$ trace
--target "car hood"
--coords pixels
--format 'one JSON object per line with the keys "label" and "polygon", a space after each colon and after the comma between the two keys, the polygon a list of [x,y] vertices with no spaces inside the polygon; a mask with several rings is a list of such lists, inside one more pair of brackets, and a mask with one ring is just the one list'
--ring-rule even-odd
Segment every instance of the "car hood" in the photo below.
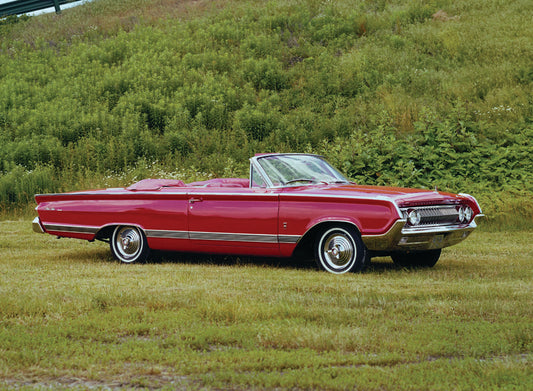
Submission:
{"label": "car hood", "polygon": [[337,197],[342,196],[353,198],[367,198],[386,199],[395,202],[399,207],[416,206],[443,204],[456,204],[469,198],[465,195],[461,195],[425,189],[416,189],[396,187],[357,185],[355,184],[342,184],[340,185],[319,185],[301,186],[290,188],[286,188],[283,192],[298,193],[309,195],[314,194],[322,196],[332,195]]}

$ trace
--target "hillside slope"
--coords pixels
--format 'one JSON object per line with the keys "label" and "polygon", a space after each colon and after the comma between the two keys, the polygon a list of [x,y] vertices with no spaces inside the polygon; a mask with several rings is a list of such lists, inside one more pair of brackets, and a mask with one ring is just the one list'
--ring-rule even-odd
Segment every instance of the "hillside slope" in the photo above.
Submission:
{"label": "hillside slope", "polygon": [[30,200],[34,192],[71,189],[87,185],[122,184],[138,176],[164,174],[168,176],[246,175],[248,157],[259,151],[308,151],[321,153],[360,183],[431,187],[472,192],[489,198],[495,191],[529,199],[533,189],[532,164],[533,114],[533,4],[529,1],[422,1],[418,0],[344,1],[243,1],[97,0],[60,14],[3,21],[0,27],[0,203],[4,209]]}

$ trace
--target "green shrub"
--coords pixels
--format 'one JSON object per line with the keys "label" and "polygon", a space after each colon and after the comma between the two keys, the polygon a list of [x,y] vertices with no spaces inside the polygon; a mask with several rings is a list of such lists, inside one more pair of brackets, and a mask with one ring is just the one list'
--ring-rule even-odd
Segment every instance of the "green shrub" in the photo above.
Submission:
{"label": "green shrub", "polygon": [[7,18],[0,25],[0,174],[3,181],[15,168],[29,172],[46,166],[60,178],[60,187],[72,189],[100,183],[108,176],[120,178],[144,161],[164,166],[172,173],[177,165],[194,167],[205,173],[246,172],[246,159],[258,151],[321,152],[360,183],[433,187],[457,191],[502,192],[531,191],[533,104],[531,55],[533,51],[533,27],[526,15],[533,13],[531,2],[520,0],[502,5],[501,1],[425,2],[418,0],[376,1],[337,1],[305,0],[208,3],[194,2],[186,5],[148,0],[97,1],[64,11],[61,16],[49,15],[20,19]]}
{"label": "green shrub", "polygon": [[265,112],[247,105],[246,105],[235,114],[235,128],[243,130],[248,136],[255,140],[259,140],[260,141],[267,137],[277,126],[278,122],[274,113]]}
{"label": "green shrub", "polygon": [[56,192],[59,188],[59,182],[55,178],[54,172],[50,167],[44,166],[39,166],[31,171],[26,171],[22,166],[15,166],[8,172],[0,177],[0,211],[7,210],[15,206],[19,206],[27,204],[33,201],[34,195],[39,193]]}
{"label": "green shrub", "polygon": [[264,89],[276,91],[280,91],[288,86],[288,75],[283,71],[281,62],[276,59],[268,56],[266,59],[258,60],[250,59],[244,62],[244,78],[253,84],[256,89]]}

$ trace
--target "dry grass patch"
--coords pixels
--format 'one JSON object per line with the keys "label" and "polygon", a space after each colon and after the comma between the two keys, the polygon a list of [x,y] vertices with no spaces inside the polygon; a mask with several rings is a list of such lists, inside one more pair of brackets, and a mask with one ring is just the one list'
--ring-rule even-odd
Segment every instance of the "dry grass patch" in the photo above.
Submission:
{"label": "dry grass patch", "polygon": [[1,221],[0,298],[0,383],[3,387],[102,388],[223,388],[412,389],[530,389],[532,384],[532,285],[530,232],[500,233],[477,232],[463,244],[446,250],[436,267],[430,270],[404,270],[396,267],[387,259],[378,259],[367,273],[336,276],[286,262],[258,259],[197,257],[178,255],[145,265],[122,265],[111,259],[106,244],[57,239],[32,233],[30,221]]}

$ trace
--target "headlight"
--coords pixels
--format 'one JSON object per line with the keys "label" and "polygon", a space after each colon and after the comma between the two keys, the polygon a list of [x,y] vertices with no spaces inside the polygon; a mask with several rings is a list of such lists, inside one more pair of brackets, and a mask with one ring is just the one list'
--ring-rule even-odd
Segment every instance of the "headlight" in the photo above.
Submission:
{"label": "headlight", "polygon": [[465,223],[469,223],[471,221],[473,213],[472,209],[468,206],[465,206],[463,210],[464,212],[464,221]]}
{"label": "headlight", "polygon": [[468,206],[464,205],[466,206],[460,206],[458,209],[458,219],[459,223],[468,223],[471,221],[473,213],[472,209]]}
{"label": "headlight", "polygon": [[464,208],[461,205],[458,210],[458,219],[459,223],[463,223],[465,218]]}
{"label": "headlight", "polygon": [[416,210],[410,210],[408,214],[408,221],[410,225],[414,226],[419,224],[421,219],[420,217],[420,213]]}

